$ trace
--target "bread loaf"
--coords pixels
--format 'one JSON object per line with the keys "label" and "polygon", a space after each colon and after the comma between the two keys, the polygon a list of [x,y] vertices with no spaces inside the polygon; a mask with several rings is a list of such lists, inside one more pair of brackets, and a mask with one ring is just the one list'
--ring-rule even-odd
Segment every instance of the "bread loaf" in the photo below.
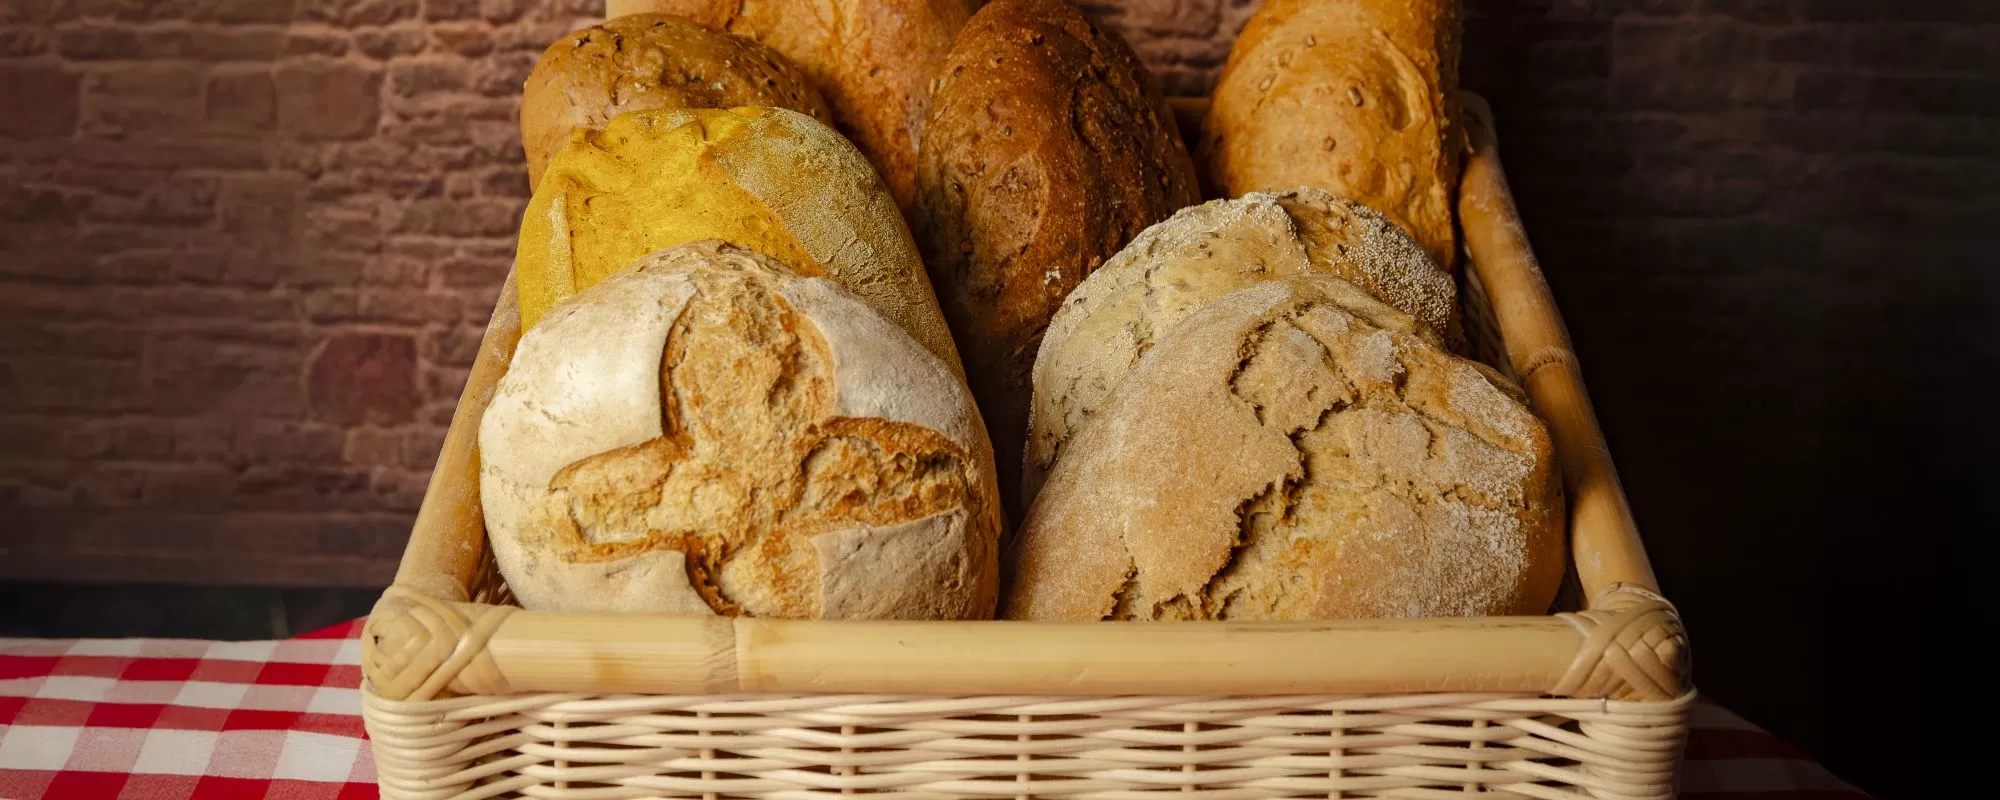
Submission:
{"label": "bread loaf", "polygon": [[1145,231],[1071,292],[1051,322],[1034,365],[1034,389],[1023,469],[1022,502],[1030,502],[1062,447],[1089,418],[1154,340],[1207,301],[1263,280],[1324,273],[1346,279],[1425,325],[1424,336],[1445,331],[1456,303],[1455,283],[1404,231],[1373,210],[1315,189],[1281,194],[1254,193],[1235,200],[1219,200],[1186,209]]}
{"label": "bread loaf", "polygon": [[516,264],[524,326],[533,326],[556,302],[596,283],[650,252],[680,243],[715,237],[777,259],[800,275],[829,277],[873,306],[957,371],[960,363],[908,229],[872,169],[842,136],[808,116],[783,109],[740,108],[731,110],[663,109],[636,111],[619,116],[602,130],[582,132],[558,153],[524,213]]}
{"label": "bread loaf", "polygon": [[566,35],[544,51],[525,84],[521,110],[522,141],[526,152],[531,186],[537,185],[548,161],[576,129],[600,129],[621,113],[640,109],[763,106],[789,108],[831,124],[831,112],[804,73],[772,49],[674,15],[645,14],[622,17]]}
{"label": "bread loaf", "polygon": [[1199,146],[1214,192],[1227,196],[1313,185],[1375,208],[1412,233],[1440,264],[1454,268],[1458,253],[1453,207],[1463,143],[1457,96],[1460,18],[1458,0],[1268,0],[1244,27],[1218,80]]}
{"label": "bread loaf", "polygon": [[1030,392],[1030,370],[1043,330],[1063,297],[1142,229],[1199,200],[1196,175],[1163,99],[1127,44],[1060,0],[997,0],[981,9],[959,37],[935,92],[919,165],[916,227],[923,252],[998,450],[1004,497],[1018,498],[1017,479]]}
{"label": "bread loaf", "polygon": [[825,279],[796,277],[772,260],[711,240],[657,252],[558,307],[525,336],[480,425],[481,496],[495,557],[515,596],[529,609],[716,614],[795,618],[984,618],[993,612],[1000,521],[989,444],[964,384],[944,364],[860,300]]}
{"label": "bread loaf", "polygon": [[1020,532],[1006,617],[1031,620],[1296,619],[1539,614],[1547,610],[1564,572],[1563,507],[1549,433],[1497,375],[1438,347],[1419,324],[1336,277],[1309,276],[1260,283],[1209,302],[1157,340],[1064,450]]}
{"label": "bread loaf", "polygon": [[956,36],[976,7],[972,0],[654,0],[608,0],[607,16],[614,18],[633,13],[656,12],[675,14],[768,45],[802,68],[831,105],[837,129],[852,139],[880,174],[899,206],[907,212],[913,196],[914,165],[932,84]]}

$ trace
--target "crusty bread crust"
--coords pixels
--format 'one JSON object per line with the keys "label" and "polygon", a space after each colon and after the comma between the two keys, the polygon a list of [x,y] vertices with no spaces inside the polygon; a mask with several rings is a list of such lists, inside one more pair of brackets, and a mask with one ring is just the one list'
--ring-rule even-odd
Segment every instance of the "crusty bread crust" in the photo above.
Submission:
{"label": "crusty bread crust", "polygon": [[660,251],[565,303],[527,333],[480,426],[482,502],[496,558],[516,597],[529,609],[717,614],[796,618],[990,618],[996,592],[1000,521],[991,450],[971,398],[954,373],[859,299],[824,279],[799,278],[767,258],[711,240]]}
{"label": "crusty bread crust", "polygon": [[611,0],[609,13],[658,12],[680,15],[771,47],[801,67],[833,108],[835,126],[852,140],[877,170],[906,216],[912,204],[916,158],[932,86],[956,37],[976,7],[972,0]]}
{"label": "crusty bread crust", "polygon": [[1213,194],[1231,197],[1254,191],[1281,191],[1304,185],[1322,188],[1377,209],[1408,230],[1440,264],[1452,269],[1459,258],[1453,206],[1464,143],[1458,96],[1460,13],[1458,0],[1268,0],[1245,25],[1218,80],[1199,146]]}
{"label": "crusty bread crust", "polygon": [[805,73],[773,49],[675,15],[643,14],[621,17],[565,35],[546,50],[527,79],[523,93],[520,123],[531,188],[537,185],[548,162],[576,129],[601,129],[619,114],[640,109],[758,106],[789,108],[830,124],[832,113]]}
{"label": "crusty bread crust", "polygon": [[872,169],[846,138],[804,114],[773,108],[639,110],[619,116],[603,129],[578,131],[555,159],[524,214],[516,260],[524,325],[532,327],[552,305],[655,250],[711,237],[776,259],[802,276],[826,276],[866,301],[958,371],[958,355],[906,225]]}
{"label": "crusty bread crust", "polygon": [[1199,200],[1198,181],[1170,112],[1152,80],[1125,42],[1061,0],[998,0],[979,10],[954,46],[934,96],[919,166],[916,227],[922,251],[983,411],[992,426],[1007,501],[1014,503],[1031,386],[1030,369],[1043,332],[1059,303],[1080,281],[1148,226]]}
{"label": "crusty bread crust", "polygon": [[1006,617],[1031,620],[1162,619],[1305,619],[1542,614],[1555,595],[1565,564],[1560,484],[1547,429],[1492,374],[1436,345],[1417,323],[1336,277],[1309,276],[1260,283],[1209,302],[1167,333],[1143,356],[1059,459],[1017,538]]}
{"label": "crusty bread crust", "polygon": [[1022,505],[1030,503],[1063,445],[1084,425],[1154,340],[1206,302],[1259,281],[1308,274],[1325,274],[1344,278],[1425,325],[1425,335],[1446,330],[1457,300],[1454,282],[1403,229],[1368,208],[1313,188],[1279,194],[1255,193],[1233,200],[1218,200],[1185,209],[1141,234],[1070,294],[1049,325],[1034,366],[1034,390],[1022,477]]}

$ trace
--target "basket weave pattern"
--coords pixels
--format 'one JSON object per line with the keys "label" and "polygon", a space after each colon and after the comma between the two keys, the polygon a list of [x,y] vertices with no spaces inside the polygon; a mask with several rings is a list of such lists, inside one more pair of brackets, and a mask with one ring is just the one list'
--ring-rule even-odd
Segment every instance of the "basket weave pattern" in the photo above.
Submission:
{"label": "basket weave pattern", "polygon": [[1687,637],[1673,608],[1659,595],[1552,301],[1505,189],[1484,110],[1470,97],[1474,145],[1461,191],[1460,218],[1471,257],[1462,295],[1469,352],[1518,381],[1549,424],[1563,462],[1574,565],[1554,616],[1455,621],[1387,620],[1334,623],[1102,623],[1063,627],[1017,623],[813,623],[530,612],[517,608],[486,547],[477,496],[476,424],[519,335],[511,278],[497,306],[395,583],[375,609],[363,638],[364,714],[386,800],[721,798],[817,798],[879,793],[911,798],[1362,797],[1671,798],[1691,694]]}
{"label": "basket weave pattern", "polygon": [[1150,697],[694,696],[589,696],[545,694],[508,698],[471,697],[403,704],[370,697],[368,707],[383,786],[406,798],[474,798],[522,793],[551,798],[721,797],[826,797],[891,790],[913,797],[1108,797],[1158,793],[1200,797],[1457,797],[1470,790],[1536,798],[1621,797],[1620,785],[1669,785],[1685,722],[1686,701],[1632,702],[1463,694],[1177,698]]}

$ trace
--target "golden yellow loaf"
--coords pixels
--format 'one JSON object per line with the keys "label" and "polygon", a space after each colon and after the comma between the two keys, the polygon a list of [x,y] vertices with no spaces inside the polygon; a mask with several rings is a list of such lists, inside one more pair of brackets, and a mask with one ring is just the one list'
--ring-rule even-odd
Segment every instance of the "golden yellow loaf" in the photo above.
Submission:
{"label": "golden yellow loaf", "polygon": [[831,122],[831,111],[805,74],[782,55],[764,45],[674,15],[633,14],[564,35],[542,54],[523,89],[520,123],[531,187],[538,183],[549,159],[567,143],[573,130],[601,128],[621,113],[650,108],[730,108],[742,106],[782,107],[805,113],[823,122]]}
{"label": "golden yellow loaf", "polygon": [[920,259],[897,207],[866,160],[839,133],[801,113],[775,108],[653,109],[622,114],[601,130],[579,130],[551,162],[524,215],[516,262],[524,327],[531,327],[558,302],[627,267],[642,256],[677,244],[712,238],[774,258],[803,277],[827,277],[864,300],[959,373],[963,371]]}

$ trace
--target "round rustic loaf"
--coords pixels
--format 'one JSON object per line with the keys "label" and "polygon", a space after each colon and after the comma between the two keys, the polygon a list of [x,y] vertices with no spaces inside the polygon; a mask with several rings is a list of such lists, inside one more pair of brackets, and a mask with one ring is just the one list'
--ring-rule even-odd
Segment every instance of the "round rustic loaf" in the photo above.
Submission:
{"label": "round rustic loaf", "polygon": [[493,553],[515,596],[529,609],[741,615],[794,618],[990,618],[995,598],[999,513],[989,444],[969,393],[943,363],[857,298],[826,279],[797,277],[769,258],[706,240],[655,253],[559,306],[526,334],[480,425],[481,497]]}
{"label": "round rustic loaf", "polygon": [[1078,283],[1146,227],[1199,200],[1197,177],[1166,104],[1128,45],[1061,0],[995,0],[977,13],[956,42],[935,93],[919,163],[916,227],[922,251],[995,441],[1005,499],[1014,502],[1031,388],[1030,371],[1042,334],[1059,303]]}
{"label": "round rustic loaf", "polygon": [[633,13],[657,12],[679,15],[771,47],[802,68],[830,104],[837,129],[852,139],[880,174],[901,209],[911,208],[916,157],[933,82],[956,36],[974,10],[973,0],[624,0],[608,0],[607,16],[614,18]]}
{"label": "round rustic loaf", "polygon": [[622,114],[601,130],[583,130],[556,155],[525,212],[515,262],[524,325],[533,326],[556,302],[596,283],[650,252],[681,243],[714,237],[774,258],[802,276],[825,276],[858,295],[959,372],[959,358],[906,225],[872,169],[850,143],[833,130],[803,114],[773,107],[730,109],[648,109]]}
{"label": "round rustic loaf", "polygon": [[1072,291],[1049,325],[1033,368],[1034,387],[1022,480],[1022,503],[1030,503],[1065,442],[1087,421],[1154,340],[1207,301],[1263,280],[1322,273],[1346,279],[1440,334],[1446,330],[1456,304],[1456,284],[1401,228],[1368,208],[1313,188],[1281,194],[1257,193],[1187,208],[1145,231]]}
{"label": "round rustic loaf", "polygon": [[1457,97],[1460,23],[1457,0],[1267,0],[1244,27],[1217,82],[1199,146],[1213,191],[1225,196],[1311,185],[1366,204],[1407,229],[1441,265],[1454,267],[1458,254],[1453,208],[1463,144]]}
{"label": "round rustic loaf", "polygon": [[1261,283],[1211,301],[1156,341],[1057,461],[1020,534],[1006,617],[1031,620],[1296,619],[1500,615],[1545,612],[1564,573],[1563,508],[1549,433],[1497,375],[1438,347],[1419,324],[1337,277],[1309,276]]}
{"label": "round rustic loaf", "polygon": [[774,50],[681,17],[659,14],[638,14],[619,18],[565,35],[545,51],[527,79],[523,94],[520,120],[531,185],[537,185],[547,163],[577,129],[600,129],[619,114],[640,109],[763,106],[789,108],[830,124],[832,114],[805,74]]}

